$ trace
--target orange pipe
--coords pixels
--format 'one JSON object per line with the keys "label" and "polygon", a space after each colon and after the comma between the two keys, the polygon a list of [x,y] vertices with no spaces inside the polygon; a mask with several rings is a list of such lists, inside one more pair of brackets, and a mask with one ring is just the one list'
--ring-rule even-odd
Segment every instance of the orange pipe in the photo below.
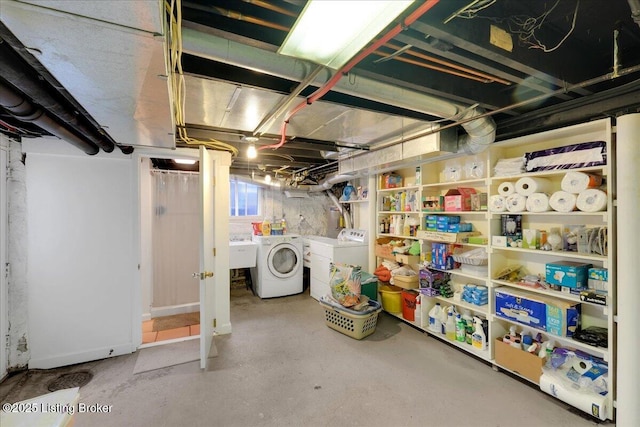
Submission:
{"label": "orange pipe", "polygon": [[259,150],[269,148],[276,149],[281,147],[286,141],[286,128],[290,119],[301,110],[314,102],[323,96],[336,85],[341,78],[368,55],[376,50],[394,37],[417,20],[425,13],[439,2],[439,0],[427,0],[413,12],[400,24],[399,23],[381,38],[377,40],[350,60],[347,64],[340,68],[328,82],[302,102],[286,115],[281,127],[281,138],[279,143],[273,145],[261,146]]}

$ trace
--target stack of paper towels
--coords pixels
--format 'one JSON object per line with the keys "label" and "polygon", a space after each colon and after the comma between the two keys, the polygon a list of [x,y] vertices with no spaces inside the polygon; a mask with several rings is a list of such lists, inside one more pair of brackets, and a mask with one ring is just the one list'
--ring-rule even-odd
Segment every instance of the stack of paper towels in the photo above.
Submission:
{"label": "stack of paper towels", "polygon": [[543,212],[552,210],[560,212],[570,212],[577,209],[586,212],[597,212],[607,209],[607,194],[598,188],[602,183],[602,177],[598,175],[573,171],[565,174],[561,182],[561,190],[553,192],[553,182],[547,178],[535,177],[525,177],[518,179],[515,183],[506,181],[498,184],[498,194],[490,197],[489,204],[490,210],[494,212]]}

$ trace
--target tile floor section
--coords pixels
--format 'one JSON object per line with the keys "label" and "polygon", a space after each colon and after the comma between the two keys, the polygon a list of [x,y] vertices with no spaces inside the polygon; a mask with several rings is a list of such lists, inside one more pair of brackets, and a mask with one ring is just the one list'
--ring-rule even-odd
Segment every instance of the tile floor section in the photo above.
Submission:
{"label": "tile floor section", "polygon": [[198,335],[200,334],[200,326],[199,324],[160,331],[153,331],[153,319],[142,323],[143,344],[145,344],[162,341]]}

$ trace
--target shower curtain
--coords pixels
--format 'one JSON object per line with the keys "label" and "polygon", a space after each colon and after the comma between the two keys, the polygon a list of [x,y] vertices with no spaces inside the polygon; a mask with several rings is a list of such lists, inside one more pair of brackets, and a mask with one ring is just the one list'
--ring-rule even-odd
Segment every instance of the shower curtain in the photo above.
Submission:
{"label": "shower curtain", "polygon": [[152,307],[157,308],[196,303],[199,303],[199,280],[192,277],[199,269],[199,177],[197,172],[153,171],[152,175],[154,187],[153,196],[152,246],[153,250],[153,284]]}

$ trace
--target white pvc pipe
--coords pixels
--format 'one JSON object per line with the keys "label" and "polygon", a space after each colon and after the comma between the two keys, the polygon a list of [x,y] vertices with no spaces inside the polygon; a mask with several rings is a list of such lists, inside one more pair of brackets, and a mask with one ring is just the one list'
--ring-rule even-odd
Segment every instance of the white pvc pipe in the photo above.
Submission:
{"label": "white pvc pipe", "polygon": [[640,321],[640,287],[638,283],[640,276],[640,260],[638,247],[640,232],[640,168],[640,113],[620,116],[617,120],[617,165],[616,170],[617,228],[617,313],[618,317],[617,334],[617,363],[616,386],[617,415],[616,424],[620,426],[640,426],[640,407],[638,400],[640,393],[640,343],[637,338]]}

